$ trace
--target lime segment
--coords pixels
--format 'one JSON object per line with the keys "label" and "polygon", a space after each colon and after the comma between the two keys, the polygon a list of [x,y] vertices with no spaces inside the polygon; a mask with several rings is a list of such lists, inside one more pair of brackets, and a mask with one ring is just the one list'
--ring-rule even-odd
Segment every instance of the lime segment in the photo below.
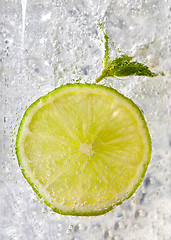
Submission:
{"label": "lime segment", "polygon": [[16,148],[17,157],[23,173],[26,178],[36,192],[45,202],[49,206],[55,211],[62,214],[87,216],[92,215],[99,215],[109,211],[116,205],[120,204],[132,195],[140,184],[144,176],[151,157],[151,141],[148,129],[144,118],[141,112],[135,104],[130,100],[111,88],[93,84],[68,84],[59,88],[40,98],[29,107],[26,111],[20,125],[17,137]]}

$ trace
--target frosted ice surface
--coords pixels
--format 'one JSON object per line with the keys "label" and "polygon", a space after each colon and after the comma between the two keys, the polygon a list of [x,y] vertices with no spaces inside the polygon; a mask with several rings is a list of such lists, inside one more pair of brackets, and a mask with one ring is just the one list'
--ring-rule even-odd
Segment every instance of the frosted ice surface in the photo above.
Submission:
{"label": "frosted ice surface", "polygon": [[[22,7],[21,2],[13,0],[0,0],[0,7],[0,101],[0,154],[1,158],[0,177],[0,240],[21,240],[25,239],[46,240],[83,240],[87,239],[94,240],[100,239],[123,240],[171,240],[171,234],[171,98],[171,33],[170,29],[171,23],[171,10],[169,1],[157,0],[114,0],[79,0],[75,1],[69,0],[36,1],[32,0],[27,1],[25,24],[25,32],[22,23]],[[88,218],[63,216],[56,214],[37,198],[32,189],[22,175],[17,162],[14,149],[16,134],[20,121],[26,108],[35,100],[61,84],[74,81],[81,78],[83,82],[94,82],[101,70],[104,50],[103,43],[103,34],[97,26],[98,19],[102,22],[110,39],[114,42],[116,47],[131,55],[135,55],[136,59],[146,64],[153,70],[160,74],[156,78],[132,77],[125,81],[120,81],[110,78],[101,82],[102,84],[114,87],[127,96],[133,99],[143,111],[149,126],[153,144],[153,155],[145,178],[141,186],[131,198],[106,215]],[[115,57],[117,51],[111,48],[110,54]],[[164,77],[159,73],[164,71]]]}

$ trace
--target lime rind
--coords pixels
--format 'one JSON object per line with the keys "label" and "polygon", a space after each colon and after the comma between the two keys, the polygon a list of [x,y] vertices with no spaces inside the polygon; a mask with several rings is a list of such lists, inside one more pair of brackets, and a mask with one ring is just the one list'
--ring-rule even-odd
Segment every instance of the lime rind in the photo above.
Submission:
{"label": "lime rind", "polygon": [[[133,101],[119,93],[118,91],[110,87],[106,87],[101,85],[93,84],[86,84],[76,83],[74,84],[67,84],[55,89],[46,95],[37,99],[34,103],[30,105],[26,111],[20,124],[17,136],[16,143],[16,154],[18,159],[18,163],[24,176],[31,186],[40,199],[43,199],[45,204],[54,210],[53,211],[64,215],[85,216],[94,216],[104,214],[112,210],[116,206],[122,204],[123,201],[131,197],[137,189],[142,182],[144,178],[146,172],[151,158],[152,145],[150,136],[146,121],[141,111]],[[146,160],[143,165],[141,171],[142,172],[140,176],[137,180],[135,184],[131,188],[131,190],[120,199],[115,202],[109,206],[101,209],[97,208],[98,209],[93,208],[86,212],[75,209],[66,210],[58,208],[53,206],[53,200],[50,199],[50,197],[43,196],[42,194],[44,191],[43,189],[41,194],[38,186],[39,184],[37,181],[36,185],[31,179],[28,172],[23,165],[19,148],[20,148],[21,134],[26,117],[29,117],[30,113],[38,103],[41,107],[41,105],[49,100],[58,93],[62,94],[62,90],[66,88],[70,88],[71,92],[73,87],[75,88],[78,87],[79,91],[83,88],[87,87],[91,89],[95,88],[96,89],[106,89],[109,93],[114,94],[121,100],[126,101],[133,109],[136,114],[136,118],[138,115],[138,119],[141,119],[140,123],[145,131],[144,132],[144,136],[147,141],[146,143],[148,151],[146,155]]]}

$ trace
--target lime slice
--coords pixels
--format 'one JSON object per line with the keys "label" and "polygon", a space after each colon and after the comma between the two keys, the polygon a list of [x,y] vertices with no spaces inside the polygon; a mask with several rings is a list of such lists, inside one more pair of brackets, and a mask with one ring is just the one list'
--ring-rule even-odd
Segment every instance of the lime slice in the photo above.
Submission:
{"label": "lime slice", "polygon": [[132,195],[140,184],[144,176],[151,157],[151,141],[148,129],[144,118],[141,112],[133,102],[119,93],[114,89],[94,84],[78,84],[69,84],[59,87],[48,94],[40,98],[27,109],[21,122],[17,136],[16,149],[19,164],[25,177],[39,197],[56,212],[67,215],[77,215],[86,216],[99,215],[109,211],[116,205],[120,204]]}

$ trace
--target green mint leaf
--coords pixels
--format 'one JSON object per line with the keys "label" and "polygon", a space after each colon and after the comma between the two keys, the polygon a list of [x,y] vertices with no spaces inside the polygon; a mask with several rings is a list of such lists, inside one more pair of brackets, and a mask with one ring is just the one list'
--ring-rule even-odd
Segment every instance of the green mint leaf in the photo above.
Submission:
{"label": "green mint leaf", "polygon": [[112,77],[116,76],[120,77],[131,76],[141,76],[154,77],[158,75],[150,71],[148,67],[145,65],[136,61],[132,61],[133,57],[126,55],[122,55],[119,57],[117,57],[108,63],[108,64],[103,70],[101,76],[96,79],[96,82],[98,82],[104,78],[107,77]]}
{"label": "green mint leaf", "polygon": [[131,57],[127,55],[121,55],[121,56],[116,58],[108,64],[107,68],[106,68],[108,76],[120,76],[120,77],[136,75],[134,76],[145,76],[152,77],[156,76],[156,74],[150,71],[148,67],[143,64],[136,61],[132,61],[133,57]]}

